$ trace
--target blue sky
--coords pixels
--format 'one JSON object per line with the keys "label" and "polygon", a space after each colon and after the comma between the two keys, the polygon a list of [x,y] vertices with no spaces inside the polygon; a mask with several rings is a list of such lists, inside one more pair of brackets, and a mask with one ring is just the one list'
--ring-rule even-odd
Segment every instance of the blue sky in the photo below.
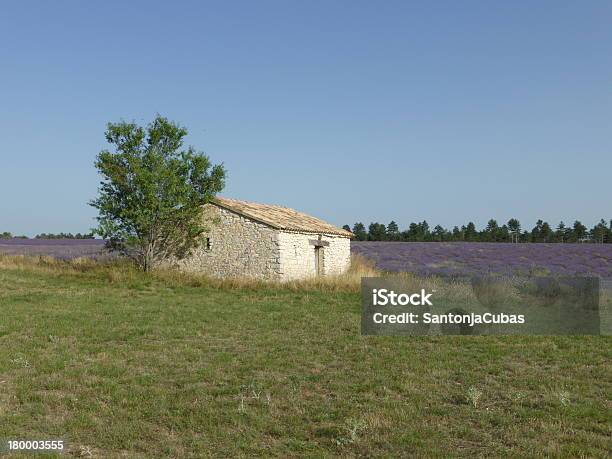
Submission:
{"label": "blue sky", "polygon": [[449,226],[473,220],[480,227],[492,216],[502,223],[514,216],[530,228],[538,217],[554,223],[578,218],[588,225],[612,216],[612,26],[612,2],[564,2],[391,2],[330,1],[184,2],[19,2],[3,2],[0,24],[0,230],[33,235],[39,232],[86,231],[94,225],[95,210],[85,204],[96,195],[99,180],[93,166],[95,155],[106,146],[103,134],[107,122],[123,119],[146,123],[158,112],[190,129],[189,143],[226,165],[229,173],[225,196],[290,206],[337,224],[396,220],[402,228],[422,219]]}

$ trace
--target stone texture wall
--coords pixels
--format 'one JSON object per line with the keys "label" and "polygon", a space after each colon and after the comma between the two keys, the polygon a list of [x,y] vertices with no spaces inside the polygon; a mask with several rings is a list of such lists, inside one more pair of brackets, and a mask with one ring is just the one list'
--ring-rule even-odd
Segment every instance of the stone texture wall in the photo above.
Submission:
{"label": "stone texture wall", "polygon": [[[210,230],[205,236],[210,239],[210,248],[201,247],[189,258],[177,262],[179,269],[192,272],[201,272],[217,277],[247,277],[265,279],[290,280],[315,276],[315,247],[309,242],[319,238],[318,234],[287,232],[277,230],[212,204],[204,206],[203,215]],[[321,247],[321,275],[341,274],[346,271],[350,265],[350,238],[321,234],[321,240],[327,242],[327,246]]]}
{"label": "stone texture wall", "polygon": [[324,275],[336,275],[344,273],[349,269],[351,260],[350,247],[350,239],[345,237],[331,236],[326,236],[324,235],[321,240],[329,242],[329,246],[323,248],[324,268],[325,268]]}
{"label": "stone texture wall", "polygon": [[203,247],[199,248],[190,258],[179,262],[179,268],[186,271],[201,272],[218,277],[247,277],[265,279],[279,278],[280,274],[278,239],[278,231],[230,211],[208,203],[204,208],[203,215],[210,230],[205,236],[210,238],[210,249]]}
{"label": "stone texture wall", "polygon": [[[288,280],[299,279],[316,275],[315,248],[309,241],[318,239],[318,235],[307,233],[280,232],[278,237],[280,256],[280,276],[282,280]],[[330,244],[321,248],[320,271],[323,275],[332,275],[344,273],[350,267],[350,239],[336,236],[322,234],[321,240]]]}

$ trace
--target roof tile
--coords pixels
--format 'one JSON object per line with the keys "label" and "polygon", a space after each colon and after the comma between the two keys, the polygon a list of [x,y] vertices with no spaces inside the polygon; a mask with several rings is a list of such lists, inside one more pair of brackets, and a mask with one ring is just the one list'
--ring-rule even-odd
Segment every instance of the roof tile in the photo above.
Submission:
{"label": "roof tile", "polygon": [[317,233],[332,234],[347,237],[353,237],[352,233],[337,227],[317,218],[311,216],[286,207],[262,204],[220,197],[212,199],[212,203],[239,214],[281,230],[311,233]]}

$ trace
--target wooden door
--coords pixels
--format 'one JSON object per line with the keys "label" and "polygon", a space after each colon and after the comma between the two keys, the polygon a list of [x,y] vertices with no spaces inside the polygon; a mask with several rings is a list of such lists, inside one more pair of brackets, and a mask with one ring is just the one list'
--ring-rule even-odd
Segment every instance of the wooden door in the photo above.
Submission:
{"label": "wooden door", "polygon": [[315,274],[318,276],[322,274],[322,262],[321,258],[322,252],[322,248],[320,247],[316,247],[315,246],[314,251],[314,252]]}

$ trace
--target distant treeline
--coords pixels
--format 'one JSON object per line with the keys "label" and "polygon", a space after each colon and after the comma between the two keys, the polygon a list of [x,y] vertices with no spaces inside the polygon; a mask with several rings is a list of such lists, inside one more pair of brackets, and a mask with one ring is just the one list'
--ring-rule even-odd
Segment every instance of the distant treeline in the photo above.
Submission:
{"label": "distant treeline", "polygon": [[406,230],[400,231],[396,222],[392,221],[386,225],[376,222],[370,223],[367,229],[363,223],[355,223],[351,229],[349,225],[344,225],[344,229],[353,232],[357,241],[394,241],[427,242],[463,241],[470,242],[531,242],[566,243],[579,242],[612,243],[612,220],[607,224],[604,218],[590,230],[579,221],[575,221],[572,226],[567,226],[561,221],[554,230],[546,221],[538,220],[535,226],[530,231],[522,229],[520,222],[513,218],[501,227],[494,218],[490,220],[484,229],[478,230],[473,222],[449,230],[437,224],[432,230],[427,222],[411,223]]}
{"label": "distant treeline", "polygon": [[[60,233],[56,234],[50,233],[42,233],[35,236],[35,239],[94,239],[94,234],[90,233],[83,234],[79,233],[74,234],[70,233]],[[0,233],[0,239],[8,239],[15,238],[28,239],[28,236],[14,236],[9,232]]]}
{"label": "distant treeline", "polygon": [[0,239],[8,239],[15,238],[24,239],[28,239],[28,237],[24,235],[18,236],[11,235],[13,234],[9,232],[3,232],[1,233],[0,234]]}

